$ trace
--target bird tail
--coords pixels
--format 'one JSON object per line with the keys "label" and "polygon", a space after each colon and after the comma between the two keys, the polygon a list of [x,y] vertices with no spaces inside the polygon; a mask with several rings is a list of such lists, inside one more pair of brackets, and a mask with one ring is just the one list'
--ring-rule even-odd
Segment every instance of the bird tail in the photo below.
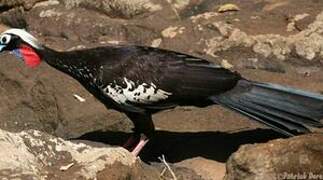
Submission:
{"label": "bird tail", "polygon": [[323,127],[323,125],[320,121],[323,117],[323,97],[322,95],[282,86],[274,84],[256,82],[245,80],[240,80],[235,88],[225,93],[210,97],[211,100],[216,103],[243,114],[252,119],[264,124],[281,133],[290,136],[297,134],[310,132],[310,127],[316,127],[318,128]]}

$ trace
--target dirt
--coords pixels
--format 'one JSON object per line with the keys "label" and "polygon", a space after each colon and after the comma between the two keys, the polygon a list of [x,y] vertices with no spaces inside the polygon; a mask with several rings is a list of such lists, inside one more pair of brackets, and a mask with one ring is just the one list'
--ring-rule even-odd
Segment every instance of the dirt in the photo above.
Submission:
{"label": "dirt", "polygon": [[[108,44],[126,44],[151,45],[182,52],[205,58],[219,64],[225,59],[233,66],[232,70],[240,72],[245,78],[255,80],[282,84],[321,93],[323,89],[322,55],[316,53],[313,59],[309,60],[293,51],[286,54],[286,60],[281,60],[271,55],[266,57],[253,51],[253,49],[239,44],[209,55],[205,51],[208,47],[207,41],[213,38],[220,38],[223,43],[230,35],[232,31],[214,27],[214,22],[222,22],[240,30],[248,35],[275,34],[287,37],[301,32],[309,26],[323,10],[323,2],[318,0],[264,0],[240,1],[234,2],[241,10],[222,13],[217,13],[217,9],[223,4],[233,2],[225,0],[216,1],[206,0],[192,0],[180,9],[174,9],[176,4],[170,4],[163,0],[153,0],[152,3],[160,5],[161,10],[143,12],[129,16],[112,15],[84,5],[79,7],[67,8],[63,1],[50,0],[39,3],[32,1],[33,7],[25,9],[21,4],[6,6],[0,4],[1,22],[11,27],[18,27],[25,28],[33,34],[43,43],[57,50],[70,50],[79,48],[101,46]],[[108,110],[74,80],[43,63],[39,69],[29,69],[9,54],[2,54],[0,64],[0,128],[16,132],[28,129],[37,129],[65,139],[75,139],[90,140],[115,145],[121,145],[130,134],[132,125],[124,115],[112,110]],[[158,157],[164,154],[167,160],[175,168],[187,168],[187,171],[180,170],[177,172],[189,172],[193,171],[191,178],[199,176],[204,179],[221,179],[225,172],[225,163],[231,154],[237,150],[240,145],[267,141],[272,139],[285,137],[265,127],[221,107],[215,105],[206,108],[186,107],[180,107],[155,114],[153,118],[157,129],[157,136],[150,141],[140,156],[143,161],[154,167],[162,169]],[[300,14],[308,14],[306,18],[295,22],[294,29],[288,32],[288,27],[295,16]],[[77,94],[87,100],[83,103],[74,98],[73,94]],[[183,178],[190,179],[188,173]]]}

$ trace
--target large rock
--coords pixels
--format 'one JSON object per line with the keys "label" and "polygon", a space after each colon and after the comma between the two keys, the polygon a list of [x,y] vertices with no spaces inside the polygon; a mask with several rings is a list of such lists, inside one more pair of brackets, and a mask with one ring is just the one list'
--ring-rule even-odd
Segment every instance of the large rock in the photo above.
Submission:
{"label": "large rock", "polygon": [[3,10],[8,9],[21,6],[26,9],[28,10],[32,8],[37,2],[46,1],[44,0],[14,0],[16,1],[8,0],[0,0],[0,8],[5,9]]}
{"label": "large rock", "polygon": [[0,179],[75,179],[158,179],[159,175],[157,171],[147,167],[139,161],[125,149],[118,147],[108,147],[100,144],[95,147],[81,142],[75,143],[51,136],[36,130],[25,131],[18,133],[11,133],[0,129]]}
{"label": "large rock", "polygon": [[82,7],[90,9],[94,9],[105,14],[113,16],[118,16],[125,17],[129,18],[136,15],[142,14],[146,12],[151,12],[159,10],[162,8],[160,5],[152,3],[150,0],[99,0],[101,1],[95,0],[96,1],[90,0],[76,0],[72,1],[68,0],[60,0],[67,8]]}
{"label": "large rock", "polygon": [[281,139],[270,141],[267,143],[262,144],[246,145],[241,146],[241,148],[230,157],[227,163],[227,172],[225,178],[226,180],[241,179],[248,179],[252,180],[261,179],[310,179],[316,177],[315,179],[323,179],[323,134],[310,134],[308,135],[304,135],[287,139]]}
{"label": "large rock", "polygon": [[[0,69],[0,125],[1,129],[17,132],[29,129],[34,129],[46,132],[56,136],[68,138],[80,136],[83,132],[89,132],[106,128],[112,125],[120,123],[127,123],[122,127],[130,129],[131,122],[126,120],[124,116],[119,113],[107,110],[104,105],[100,103],[74,80],[62,73],[58,72],[44,63],[37,69],[24,68],[22,63],[13,56],[9,54],[4,54],[1,56]],[[74,94],[78,95],[85,98],[85,102],[81,102],[74,98]]]}
{"label": "large rock", "polygon": [[250,35],[244,32],[239,29],[234,27],[228,23],[219,22],[215,22],[211,25],[220,32],[222,36],[216,36],[208,40],[207,47],[204,51],[208,54],[214,56],[219,52],[227,50],[231,48],[242,47],[247,47],[252,49],[254,53],[262,55],[267,58],[268,57],[273,56],[278,59],[284,60],[291,56],[292,52],[303,58],[308,60],[312,60],[315,58],[323,58],[323,51],[321,47],[323,47],[323,38],[322,34],[323,28],[323,12],[319,13],[316,18],[316,19],[313,23],[309,24],[308,28],[296,34],[288,36],[283,36],[276,34],[266,34]]}
{"label": "large rock", "polygon": [[147,12],[150,12],[159,10],[162,8],[159,4],[155,4],[147,0],[108,0],[100,1],[78,0],[72,0],[74,1],[66,0],[14,0],[16,1],[8,0],[0,0],[0,8],[3,8],[5,10],[18,7],[22,7],[28,11],[34,7],[52,5],[56,5],[61,3],[65,5],[66,8],[70,9],[76,7],[81,7],[85,8],[94,9],[100,12],[110,15],[114,16],[118,15],[124,17],[130,17]]}

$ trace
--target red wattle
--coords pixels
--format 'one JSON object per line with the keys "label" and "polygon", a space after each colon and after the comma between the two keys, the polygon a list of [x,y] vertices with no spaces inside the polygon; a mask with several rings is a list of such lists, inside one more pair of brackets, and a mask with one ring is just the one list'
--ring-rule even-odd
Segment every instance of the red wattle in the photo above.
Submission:
{"label": "red wattle", "polygon": [[37,66],[41,63],[41,60],[38,54],[36,53],[34,49],[26,45],[22,45],[20,48],[20,52],[24,60],[25,64],[29,67],[33,68]]}

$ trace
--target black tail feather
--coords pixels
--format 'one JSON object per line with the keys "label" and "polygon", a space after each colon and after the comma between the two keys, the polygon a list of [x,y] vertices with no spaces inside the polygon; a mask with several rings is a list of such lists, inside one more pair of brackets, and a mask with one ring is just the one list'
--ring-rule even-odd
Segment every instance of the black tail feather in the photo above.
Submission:
{"label": "black tail feather", "polygon": [[323,127],[323,125],[320,121],[323,117],[323,96],[318,94],[308,92],[274,84],[253,82],[245,80],[240,80],[235,88],[223,94],[211,97],[210,99],[219,104],[236,111],[264,124],[281,133],[290,136],[297,134],[310,132],[310,127]]}

